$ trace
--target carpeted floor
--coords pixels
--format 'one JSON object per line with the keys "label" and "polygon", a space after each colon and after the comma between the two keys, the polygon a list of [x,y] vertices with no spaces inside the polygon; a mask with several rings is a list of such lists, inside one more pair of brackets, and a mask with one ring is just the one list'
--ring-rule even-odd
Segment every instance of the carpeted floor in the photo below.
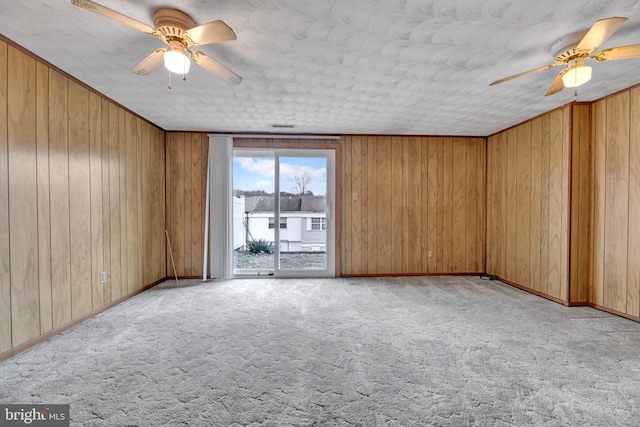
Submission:
{"label": "carpeted floor", "polygon": [[95,426],[344,426],[477,425],[638,426],[640,418],[640,324],[589,308],[568,308],[499,283],[472,277],[415,277],[411,278],[282,280],[272,279],[164,283],[36,347],[0,363],[0,403],[70,403],[72,425]]}

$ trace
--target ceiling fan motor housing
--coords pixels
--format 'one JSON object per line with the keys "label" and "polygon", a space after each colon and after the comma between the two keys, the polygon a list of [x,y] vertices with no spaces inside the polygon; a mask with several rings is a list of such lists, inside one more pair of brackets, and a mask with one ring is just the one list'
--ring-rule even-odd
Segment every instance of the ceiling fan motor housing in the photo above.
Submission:
{"label": "ceiling fan motor housing", "polygon": [[567,64],[578,58],[585,58],[589,56],[590,52],[577,49],[578,45],[588,31],[581,31],[561,38],[552,45],[551,51],[556,63],[563,63]]}
{"label": "ceiling fan motor housing", "polygon": [[183,12],[172,9],[162,8],[155,11],[153,17],[156,30],[162,34],[168,42],[172,40],[183,40],[185,31],[186,31],[197,26],[196,25],[192,18]]}

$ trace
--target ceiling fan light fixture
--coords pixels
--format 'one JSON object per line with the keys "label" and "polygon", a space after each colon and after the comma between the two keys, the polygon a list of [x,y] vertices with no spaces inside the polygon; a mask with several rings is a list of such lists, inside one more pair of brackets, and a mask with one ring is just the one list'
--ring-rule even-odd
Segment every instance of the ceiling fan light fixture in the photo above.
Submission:
{"label": "ceiling fan light fixture", "polygon": [[562,80],[565,87],[570,88],[577,87],[587,82],[591,79],[592,73],[592,68],[584,65],[584,60],[577,60],[571,64],[567,72],[562,76]]}
{"label": "ceiling fan light fixture", "polygon": [[188,73],[190,68],[190,62],[189,58],[185,55],[183,49],[169,48],[164,54],[164,64],[167,70],[173,73],[183,75]]}

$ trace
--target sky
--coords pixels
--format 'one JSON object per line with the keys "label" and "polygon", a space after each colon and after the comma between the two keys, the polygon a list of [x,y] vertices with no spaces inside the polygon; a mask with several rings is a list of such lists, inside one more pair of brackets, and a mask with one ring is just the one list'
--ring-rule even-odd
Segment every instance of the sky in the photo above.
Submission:
{"label": "sky", "polygon": [[[234,156],[233,165],[233,190],[263,190],[269,193],[274,192],[274,178],[275,162],[274,158],[238,157]],[[280,190],[290,192],[294,190],[294,182],[292,178],[296,172],[300,173],[305,172],[310,176],[309,189],[316,195],[326,195],[326,158],[300,157],[280,157]]]}

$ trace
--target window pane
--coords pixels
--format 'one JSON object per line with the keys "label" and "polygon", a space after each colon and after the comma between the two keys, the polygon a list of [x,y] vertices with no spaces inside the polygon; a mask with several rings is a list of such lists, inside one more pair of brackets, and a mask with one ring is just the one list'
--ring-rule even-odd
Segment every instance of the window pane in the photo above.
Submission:
{"label": "window pane", "polygon": [[280,240],[279,245],[280,252],[279,263],[279,270],[322,270],[326,268],[326,232],[323,232],[322,221],[327,209],[326,195],[327,191],[326,177],[327,159],[323,157],[280,157],[279,176],[281,231],[279,235]]}
{"label": "window pane", "polygon": [[275,266],[274,247],[275,234],[274,225],[274,202],[275,184],[269,174],[273,175],[275,170],[275,159],[273,153],[264,153],[235,151],[233,162],[233,227],[234,273],[239,274],[251,274],[267,272],[273,272]]}

